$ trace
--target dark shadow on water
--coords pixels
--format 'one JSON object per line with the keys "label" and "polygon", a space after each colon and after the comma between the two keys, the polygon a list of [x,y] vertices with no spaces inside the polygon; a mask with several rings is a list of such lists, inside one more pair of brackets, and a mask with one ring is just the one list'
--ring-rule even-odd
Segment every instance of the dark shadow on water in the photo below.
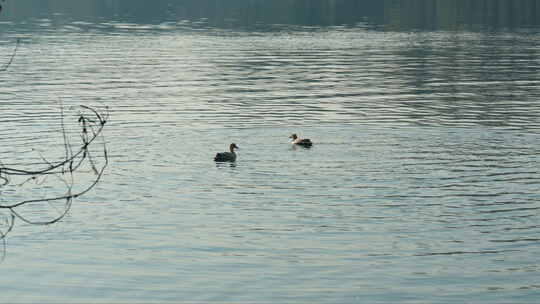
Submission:
{"label": "dark shadow on water", "polygon": [[275,25],[289,25],[319,27],[336,26],[367,26],[373,28],[397,31],[424,30],[461,30],[531,28],[540,26],[540,4],[535,0],[491,0],[487,1],[455,0],[451,1],[429,0],[297,0],[279,1],[257,0],[158,0],[150,2],[145,0],[106,0],[84,1],[60,0],[21,0],[5,2],[1,15],[2,19],[16,22],[34,19],[39,21],[48,20],[54,26],[80,21],[107,24],[111,22],[142,24],[169,24],[190,27],[202,27],[226,29],[254,29],[275,30]]}
{"label": "dark shadow on water", "polygon": [[235,168],[237,167],[237,163],[236,162],[220,161],[215,161],[216,167],[217,168]]}
{"label": "dark shadow on water", "polygon": [[314,147],[312,146],[303,146],[291,144],[290,150],[295,151],[303,151],[310,150]]}

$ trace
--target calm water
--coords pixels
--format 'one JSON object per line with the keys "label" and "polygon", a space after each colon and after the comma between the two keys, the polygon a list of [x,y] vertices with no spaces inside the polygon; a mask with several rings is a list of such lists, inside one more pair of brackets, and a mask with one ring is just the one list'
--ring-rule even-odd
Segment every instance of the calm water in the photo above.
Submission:
{"label": "calm water", "polygon": [[[459,31],[386,31],[370,26],[275,26],[271,29],[224,29],[191,22],[148,24],[70,21],[59,25],[48,19],[34,19],[26,23],[8,22],[2,24],[0,63],[7,60],[17,37],[23,37],[16,59],[8,71],[0,74],[0,143],[4,164],[39,160],[32,148],[51,152],[57,146],[50,136],[58,136],[60,99],[66,107],[79,104],[111,107],[111,121],[105,132],[112,163],[100,185],[76,203],[67,219],[46,228],[18,223],[8,237],[6,257],[1,266],[1,302],[191,302],[416,303],[536,303],[540,296],[540,34],[536,29]],[[236,164],[215,164],[211,157],[235,141],[241,148]],[[293,149],[286,138],[294,131],[315,141],[313,149]]]}

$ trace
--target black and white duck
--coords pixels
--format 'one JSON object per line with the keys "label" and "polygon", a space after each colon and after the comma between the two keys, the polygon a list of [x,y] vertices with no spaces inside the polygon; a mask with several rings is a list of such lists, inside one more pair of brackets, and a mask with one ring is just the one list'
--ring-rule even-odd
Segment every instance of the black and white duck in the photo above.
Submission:
{"label": "black and white duck", "polygon": [[292,134],[289,138],[293,139],[292,140],[291,144],[306,147],[310,147],[314,144],[313,143],[310,139],[305,138],[303,139],[298,137],[297,134]]}

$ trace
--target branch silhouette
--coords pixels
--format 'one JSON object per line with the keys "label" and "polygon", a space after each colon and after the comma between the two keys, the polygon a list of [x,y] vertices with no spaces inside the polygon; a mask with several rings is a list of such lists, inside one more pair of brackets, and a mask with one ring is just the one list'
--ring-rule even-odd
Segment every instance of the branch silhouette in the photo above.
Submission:
{"label": "branch silhouette", "polygon": [[[103,130],[109,117],[109,113],[106,107],[103,112],[91,107],[80,105],[77,118],[79,141],[73,145],[68,139],[68,131],[64,123],[64,112],[61,110],[61,129],[63,141],[63,152],[60,160],[50,161],[43,157],[40,163],[31,163],[32,169],[9,166],[0,163],[0,217],[0,240],[5,244],[5,238],[13,230],[16,220],[35,225],[47,225],[55,223],[63,219],[68,213],[71,208],[73,200],[87,193],[96,186],[101,179],[109,162],[105,138],[103,134]],[[18,188],[35,181],[32,187],[39,187],[46,183],[46,179],[53,177],[54,187],[61,187],[65,189],[63,194],[59,195],[52,194],[28,199],[21,199],[7,203],[4,201],[18,198],[10,189],[4,193],[3,189],[10,188]],[[45,204],[56,213],[53,217],[45,220],[33,220],[18,209],[29,207],[32,213],[36,213],[34,208],[35,204]],[[76,175],[90,172],[93,177],[82,186],[76,183]],[[24,179],[21,183],[14,184],[13,179]],[[50,191],[51,186],[47,184],[45,188],[46,193],[55,191]],[[54,204],[62,203],[60,208]],[[94,152],[96,145],[98,153]],[[30,191],[30,195],[35,194]]]}
{"label": "branch silhouette", "polygon": [[[7,71],[7,70],[12,63],[16,55],[20,42],[20,38],[18,38],[16,42],[16,44],[12,54],[11,54],[10,58],[6,64],[4,64],[4,66],[0,68],[0,72],[2,72]],[[0,14],[2,11],[3,7],[0,3]],[[1,0],[1,2],[5,2],[5,0]]]}
{"label": "branch silhouette", "polygon": [[12,53],[7,63],[6,62],[2,68],[0,68],[0,72],[4,72],[8,70],[8,69],[12,63],[16,55],[18,48],[20,44],[20,38],[17,38],[16,43],[16,44]]}

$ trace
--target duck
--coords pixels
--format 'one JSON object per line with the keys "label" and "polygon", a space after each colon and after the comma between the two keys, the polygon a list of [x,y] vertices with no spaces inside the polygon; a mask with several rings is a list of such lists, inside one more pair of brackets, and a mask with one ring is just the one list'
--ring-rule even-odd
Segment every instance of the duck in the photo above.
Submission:
{"label": "duck", "polygon": [[229,147],[230,152],[220,152],[215,155],[214,160],[215,161],[221,162],[225,162],[228,161],[233,162],[236,160],[236,156],[237,156],[234,150],[239,148],[235,143],[231,143]]}
{"label": "duck", "polygon": [[297,134],[292,134],[289,138],[293,139],[292,140],[292,144],[295,145],[297,145],[305,147],[311,147],[313,144],[311,140],[306,138],[304,139],[298,137]]}

